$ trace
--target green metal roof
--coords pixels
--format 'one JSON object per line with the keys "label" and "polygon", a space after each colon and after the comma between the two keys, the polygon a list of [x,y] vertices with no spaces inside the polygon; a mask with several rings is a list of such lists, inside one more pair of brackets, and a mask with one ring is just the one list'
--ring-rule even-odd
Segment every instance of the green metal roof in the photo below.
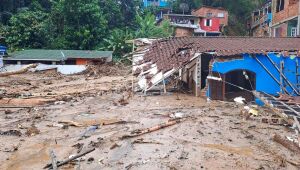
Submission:
{"label": "green metal roof", "polygon": [[24,50],[15,52],[11,54],[9,58],[6,59],[9,60],[25,60],[54,61],[60,61],[70,59],[75,59],[79,58],[86,59],[93,59],[106,58],[111,57],[113,52],[111,51],[95,51],[75,50],[51,50],[36,49],[32,50]]}

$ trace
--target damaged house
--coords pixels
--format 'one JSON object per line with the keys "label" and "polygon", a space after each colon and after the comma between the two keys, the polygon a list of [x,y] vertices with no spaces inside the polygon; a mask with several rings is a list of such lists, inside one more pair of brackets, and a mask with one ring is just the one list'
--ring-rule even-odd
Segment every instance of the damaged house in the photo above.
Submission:
{"label": "damaged house", "polygon": [[15,52],[3,58],[4,65],[5,64],[10,65],[19,64],[17,65],[26,64],[39,63],[57,65],[85,65],[92,64],[100,62],[111,62],[113,53],[112,51],[102,51],[68,50],[52,50],[36,49],[33,49],[29,50],[24,50]]}
{"label": "damaged house", "polygon": [[300,85],[300,66],[299,62],[300,38],[249,38],[241,37],[237,38],[211,37],[183,37],[181,38],[172,38],[159,40],[154,42],[148,47],[136,53],[133,59],[133,69],[134,73],[138,78],[138,83],[137,90],[141,90],[146,93],[159,85],[164,88],[168,87],[168,83],[171,82],[170,77],[177,79],[184,84],[197,96],[206,96],[211,99],[216,100],[224,100],[231,101],[235,98],[241,96],[248,101],[252,101],[256,100],[252,92],[260,92],[275,96],[279,93],[297,97],[300,93],[299,89]]}

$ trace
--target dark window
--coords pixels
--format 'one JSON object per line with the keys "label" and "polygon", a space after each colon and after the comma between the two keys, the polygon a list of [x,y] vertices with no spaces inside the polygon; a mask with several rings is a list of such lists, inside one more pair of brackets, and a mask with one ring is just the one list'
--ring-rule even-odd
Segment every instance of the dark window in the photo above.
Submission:
{"label": "dark window", "polygon": [[207,17],[212,17],[213,14],[211,13],[207,13]]}
{"label": "dark window", "polygon": [[211,27],[212,25],[212,20],[210,19],[206,19],[205,24],[205,26]]}
{"label": "dark window", "polygon": [[276,8],[276,12],[280,12],[280,11],[284,10],[284,4],[285,0],[277,0]]}

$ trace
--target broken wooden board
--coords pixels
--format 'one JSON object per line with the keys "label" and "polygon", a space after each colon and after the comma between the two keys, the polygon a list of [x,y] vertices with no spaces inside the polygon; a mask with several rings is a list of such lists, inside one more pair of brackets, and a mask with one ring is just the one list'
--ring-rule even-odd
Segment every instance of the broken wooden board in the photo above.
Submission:
{"label": "broken wooden board", "polygon": [[8,99],[4,98],[5,99],[1,99],[0,102],[1,107],[6,107],[4,106],[11,107],[31,107],[35,106],[42,105],[54,102],[57,100],[55,99],[50,99],[40,98],[24,99],[20,99],[16,98],[12,99]]}
{"label": "broken wooden board", "polygon": [[273,140],[278,143],[290,150],[292,151],[300,154],[300,149],[299,145],[289,140],[285,137],[281,137],[280,135],[276,134],[273,136]]}
{"label": "broken wooden board", "polygon": [[24,67],[19,70],[15,71],[2,72],[0,73],[0,77],[4,77],[12,75],[20,74],[25,73],[29,71],[29,69],[34,68],[35,68],[39,65],[37,64],[30,64]]}
{"label": "broken wooden board", "polygon": [[149,133],[165,128],[179,123],[183,121],[185,119],[171,119],[173,120],[169,120],[166,122],[152,127],[144,129],[138,129],[131,132],[131,134],[122,136],[121,139],[124,139],[131,138],[143,135]]}

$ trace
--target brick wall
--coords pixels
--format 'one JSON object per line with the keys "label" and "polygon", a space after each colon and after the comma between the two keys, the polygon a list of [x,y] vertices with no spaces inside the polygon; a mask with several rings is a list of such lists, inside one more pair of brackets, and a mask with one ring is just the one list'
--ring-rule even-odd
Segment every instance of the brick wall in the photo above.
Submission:
{"label": "brick wall", "polygon": [[186,28],[177,27],[176,29],[175,27],[175,36],[178,37],[193,36],[194,29]]}
{"label": "brick wall", "polygon": [[224,17],[223,18],[219,18],[220,20],[220,24],[227,26],[228,24],[228,11],[227,11],[224,9],[218,8],[206,7],[202,7],[200,8],[192,11],[192,15],[200,16],[205,17],[207,17],[207,13],[212,13],[213,16],[211,17],[217,17],[219,13],[223,13],[224,15]]}
{"label": "brick wall", "polygon": [[292,17],[296,17],[298,14],[299,0],[285,0],[284,4],[284,10],[280,11],[281,12],[276,12],[277,0],[273,0],[272,3],[274,4],[272,8],[273,18],[273,25],[281,22]]}
{"label": "brick wall", "polygon": [[255,27],[252,31],[252,36],[255,37],[267,37],[271,36],[268,34],[270,34],[269,31],[269,27],[267,26],[262,27],[258,26],[259,27]]}

